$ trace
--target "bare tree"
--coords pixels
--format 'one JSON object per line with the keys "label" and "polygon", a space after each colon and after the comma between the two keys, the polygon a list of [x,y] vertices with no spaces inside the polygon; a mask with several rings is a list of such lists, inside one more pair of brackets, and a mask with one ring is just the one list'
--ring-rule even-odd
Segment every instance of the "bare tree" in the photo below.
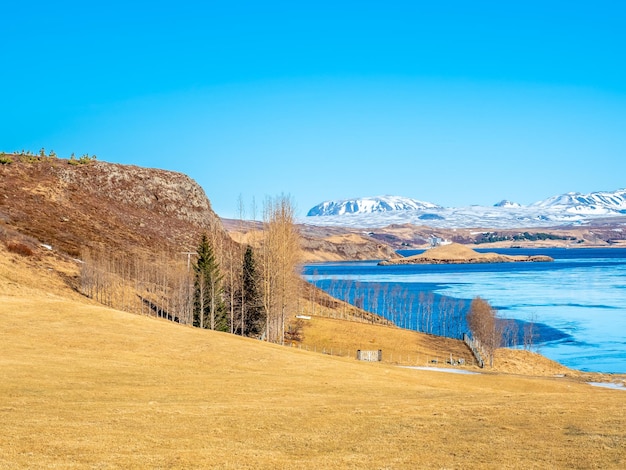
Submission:
{"label": "bare tree", "polygon": [[266,340],[284,344],[285,323],[288,312],[295,308],[297,295],[293,295],[297,290],[299,278],[296,269],[298,265],[300,253],[300,238],[295,226],[295,210],[290,198],[283,195],[274,199],[268,197],[264,206],[264,237],[262,251],[263,302],[266,313]]}
{"label": "bare tree", "polygon": [[524,349],[531,351],[534,345],[537,335],[536,318],[536,314],[531,314],[526,322],[524,322],[523,331],[523,335],[522,342],[523,340]]}
{"label": "bare tree", "polygon": [[472,301],[467,318],[468,325],[474,339],[480,342],[484,354],[489,360],[491,367],[493,363],[495,349],[499,347],[502,341],[502,332],[497,329],[497,313],[486,300],[476,296]]}
{"label": "bare tree", "polygon": [[518,337],[519,333],[518,325],[516,321],[512,319],[499,319],[499,327],[502,332],[502,347],[513,347],[517,346]]}

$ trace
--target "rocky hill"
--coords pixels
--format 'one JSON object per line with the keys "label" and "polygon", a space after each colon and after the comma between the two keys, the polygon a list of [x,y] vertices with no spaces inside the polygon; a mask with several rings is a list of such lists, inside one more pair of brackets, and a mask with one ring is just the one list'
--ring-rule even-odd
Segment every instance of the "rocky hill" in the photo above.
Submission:
{"label": "rocky hill", "polygon": [[74,161],[45,157],[14,157],[11,163],[0,165],[0,221],[22,233],[78,257],[83,247],[105,247],[123,251],[135,249],[188,251],[196,247],[200,232],[215,229],[223,233],[221,221],[214,212],[202,188],[188,176],[175,172],[87,160],[80,164]]}
{"label": "rocky hill", "polygon": [[[258,224],[233,220],[221,220],[212,209],[210,202],[202,188],[188,176],[176,172],[88,160],[82,162],[46,157],[11,155],[11,163],[0,164],[0,223],[32,238],[37,242],[53,246],[78,258],[84,248],[101,248],[122,252],[186,252],[195,250],[201,233],[215,229],[227,240],[225,226],[234,241],[246,243],[260,240],[249,235],[259,229]],[[303,261],[366,259],[383,259],[394,257],[394,249],[387,244],[366,234],[345,234],[342,229],[328,228],[320,230],[304,224],[298,228],[302,238]]]}

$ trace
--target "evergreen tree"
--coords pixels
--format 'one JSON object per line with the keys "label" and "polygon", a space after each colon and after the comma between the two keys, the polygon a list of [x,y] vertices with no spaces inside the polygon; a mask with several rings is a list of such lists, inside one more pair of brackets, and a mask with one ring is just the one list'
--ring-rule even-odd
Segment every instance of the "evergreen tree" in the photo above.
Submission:
{"label": "evergreen tree", "polygon": [[265,327],[265,316],[263,310],[259,276],[254,257],[253,249],[247,245],[244,256],[242,272],[241,314],[242,321],[241,330],[241,335],[252,336],[257,336],[261,334]]}
{"label": "evergreen tree", "polygon": [[197,261],[193,266],[195,274],[194,279],[194,317],[193,322],[194,326],[222,331],[228,331],[228,322],[221,284],[222,276],[211,245],[206,234],[204,234],[198,247],[197,252],[198,254]]}

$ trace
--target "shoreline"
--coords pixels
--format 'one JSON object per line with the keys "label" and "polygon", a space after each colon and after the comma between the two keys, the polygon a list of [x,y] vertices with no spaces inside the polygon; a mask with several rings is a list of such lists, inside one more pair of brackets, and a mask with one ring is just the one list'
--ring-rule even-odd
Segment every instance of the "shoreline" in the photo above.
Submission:
{"label": "shoreline", "polygon": [[[586,308],[591,309],[595,312],[598,308],[602,308],[602,315],[610,315],[606,318],[614,318],[615,324],[623,324],[623,317],[619,316],[619,308],[623,303],[618,294],[610,294],[602,304],[614,307],[608,310],[601,305],[579,305],[579,301],[570,299],[571,295],[567,293],[576,284],[576,278],[571,278],[563,288],[557,291],[547,288],[542,288],[535,294],[539,296],[538,304],[546,308],[545,312],[535,318],[534,323],[541,323],[555,328],[572,336],[574,341],[568,341],[569,347],[574,346],[578,357],[566,358],[558,352],[560,348],[553,351],[546,345],[546,341],[538,341],[534,344],[542,354],[551,359],[557,361],[564,366],[576,371],[580,374],[599,374],[624,376],[626,372],[623,367],[624,363],[621,357],[616,356],[612,362],[612,367],[607,368],[604,364],[596,363],[597,361],[592,360],[588,350],[580,341],[589,341],[593,343],[599,342],[601,348],[607,338],[596,340],[596,336],[587,336],[587,328],[570,330],[575,327],[562,329],[559,325],[575,325],[585,314],[580,308]],[[442,265],[434,265],[432,269],[428,269],[427,265],[416,265],[416,277],[410,280],[411,285],[426,283],[440,285],[437,289],[438,295],[452,299],[468,301],[474,295],[480,295],[490,301],[501,312],[503,317],[514,319],[523,322],[528,320],[530,313],[538,308],[531,305],[514,308],[510,313],[507,306],[512,304],[508,303],[511,297],[524,300],[527,294],[519,293],[515,283],[510,286],[514,289],[507,294],[499,289],[495,284],[487,283],[486,290],[475,284],[486,276],[495,276],[494,281],[502,277],[498,272],[503,271],[509,276],[517,276],[518,268],[512,266],[508,267],[508,263],[499,264],[493,264],[493,269],[487,265],[473,265],[453,264],[447,269]],[[534,267],[524,268],[520,266],[521,272],[527,272],[527,268],[534,274],[530,277],[536,281],[537,276],[541,280],[545,279],[544,285],[548,286],[552,277],[553,269],[558,269],[560,274],[563,266],[568,266],[573,262],[578,268],[590,266],[586,261],[591,261],[595,258],[611,258],[610,268],[623,265],[626,258],[624,251],[618,251],[604,250],[599,253],[591,250],[587,249],[574,252],[563,250],[564,258],[554,256],[559,262],[559,266],[552,267],[543,263]],[[333,262],[328,269],[322,269],[317,275],[330,279],[337,276],[333,272],[340,272],[342,276],[350,270],[349,265],[343,268],[339,262],[336,268],[332,267]],[[478,278],[474,277],[464,277],[463,284],[469,283],[467,287],[457,292],[457,289],[449,290],[441,290],[444,284],[448,286],[447,278],[451,285],[455,285],[465,271],[469,273],[477,273]],[[359,268],[359,273],[363,269],[367,269],[362,273],[375,276],[369,282],[375,284],[379,276],[375,274],[378,269],[374,261],[366,268]],[[380,271],[380,275],[387,278],[396,271]],[[395,278],[393,277],[381,282],[381,284],[393,284]],[[320,268],[319,264],[311,263],[311,270]],[[415,292],[411,290],[412,295],[417,298],[417,290],[421,290],[416,285]],[[574,308],[574,312],[563,311],[563,308]],[[398,270],[399,274],[405,274],[412,271]],[[606,285],[607,290],[614,285],[614,281],[610,281],[610,285]],[[403,327],[402,319],[395,323]],[[604,283],[604,276],[596,280]],[[398,268],[406,268],[408,265],[398,265]],[[408,283],[408,279],[403,279],[402,285]],[[590,362],[582,359],[589,356]],[[448,279],[451,273],[458,273],[462,274],[451,274],[452,278]],[[557,294],[558,298],[554,300],[553,296]],[[425,290],[433,290],[431,286]],[[571,257],[565,254],[571,252]],[[583,262],[577,262],[580,257]],[[395,269],[391,265],[388,269]],[[574,303],[568,307],[570,301]],[[615,331],[609,335],[614,336]],[[418,266],[424,266],[424,268],[418,268]],[[559,293],[563,293],[563,299]],[[511,277],[512,280],[518,277]],[[408,317],[410,322],[412,317]],[[603,268],[602,272],[606,272]]]}

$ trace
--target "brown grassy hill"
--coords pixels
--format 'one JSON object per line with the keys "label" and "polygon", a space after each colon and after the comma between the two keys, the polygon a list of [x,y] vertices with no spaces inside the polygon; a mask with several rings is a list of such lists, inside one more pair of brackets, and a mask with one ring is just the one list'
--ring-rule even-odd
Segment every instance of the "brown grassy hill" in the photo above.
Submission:
{"label": "brown grassy hill", "polygon": [[[360,230],[348,229],[340,227],[318,227],[308,224],[298,225],[298,231],[301,237],[302,262],[314,262],[356,260],[392,259],[399,257],[393,248],[388,244],[379,240]],[[223,225],[233,239],[239,243],[258,244],[261,239],[261,224],[257,222],[223,219]]]}
{"label": "brown grassy hill", "polygon": [[0,165],[0,220],[22,233],[77,257],[85,247],[110,248],[120,252],[188,251],[196,247],[201,233],[214,228],[221,230],[221,222],[211,208],[210,203],[201,187],[186,175],[168,171],[94,161],[71,165],[68,160],[45,157],[25,157],[13,156],[13,163]]}
{"label": "brown grassy hill", "polygon": [[[367,237],[395,250],[412,249],[426,249],[430,247],[430,238],[434,236],[457,243],[481,248],[496,247],[504,248],[519,247],[529,248],[546,247],[626,247],[626,233],[622,230],[626,217],[611,217],[604,219],[597,219],[587,225],[577,227],[567,226],[543,227],[519,227],[511,229],[494,229],[490,227],[459,228],[449,229],[407,224],[394,224],[384,227],[367,229]],[[332,227],[335,234],[363,233],[364,229],[357,229],[349,227]],[[311,236],[322,239],[327,228],[311,226],[307,228]],[[522,234],[529,239],[519,238]],[[370,259],[386,259],[373,257]]]}
{"label": "brown grassy hill", "polygon": [[[72,261],[46,251],[26,257],[0,249],[0,397],[0,468],[283,468],[287,469],[364,468],[623,468],[626,463],[626,392],[596,388],[566,377],[526,377],[504,374],[460,375],[400,368],[391,363],[371,364],[173,324],[164,320],[125,313],[100,306],[68,289],[48,266],[71,266]],[[386,334],[399,330],[363,325],[363,344],[387,348]],[[396,342],[414,341],[408,336]]]}
{"label": "brown grassy hill", "polygon": [[[340,301],[315,290],[310,293],[305,291],[303,298],[311,302],[310,295],[319,296],[314,299],[315,307],[305,304],[302,310],[314,312],[309,320],[302,320],[301,340],[290,346],[300,349],[336,356],[354,357],[357,350],[383,350],[383,361],[390,364],[407,365],[434,365],[446,367],[446,361],[451,357],[456,360],[463,357],[467,368],[477,370],[470,352],[461,341],[416,332],[399,328],[377,316],[368,314]],[[8,251],[0,243],[0,295],[24,298],[32,296],[59,297],[93,305],[97,304],[72,289],[70,280],[76,277],[79,266],[77,261],[58,252],[39,247],[28,257]],[[585,374],[568,369],[541,356],[523,351],[500,350],[493,370],[520,374],[552,376],[556,374],[566,374],[571,377],[582,377],[591,380],[607,380],[598,374]]]}

